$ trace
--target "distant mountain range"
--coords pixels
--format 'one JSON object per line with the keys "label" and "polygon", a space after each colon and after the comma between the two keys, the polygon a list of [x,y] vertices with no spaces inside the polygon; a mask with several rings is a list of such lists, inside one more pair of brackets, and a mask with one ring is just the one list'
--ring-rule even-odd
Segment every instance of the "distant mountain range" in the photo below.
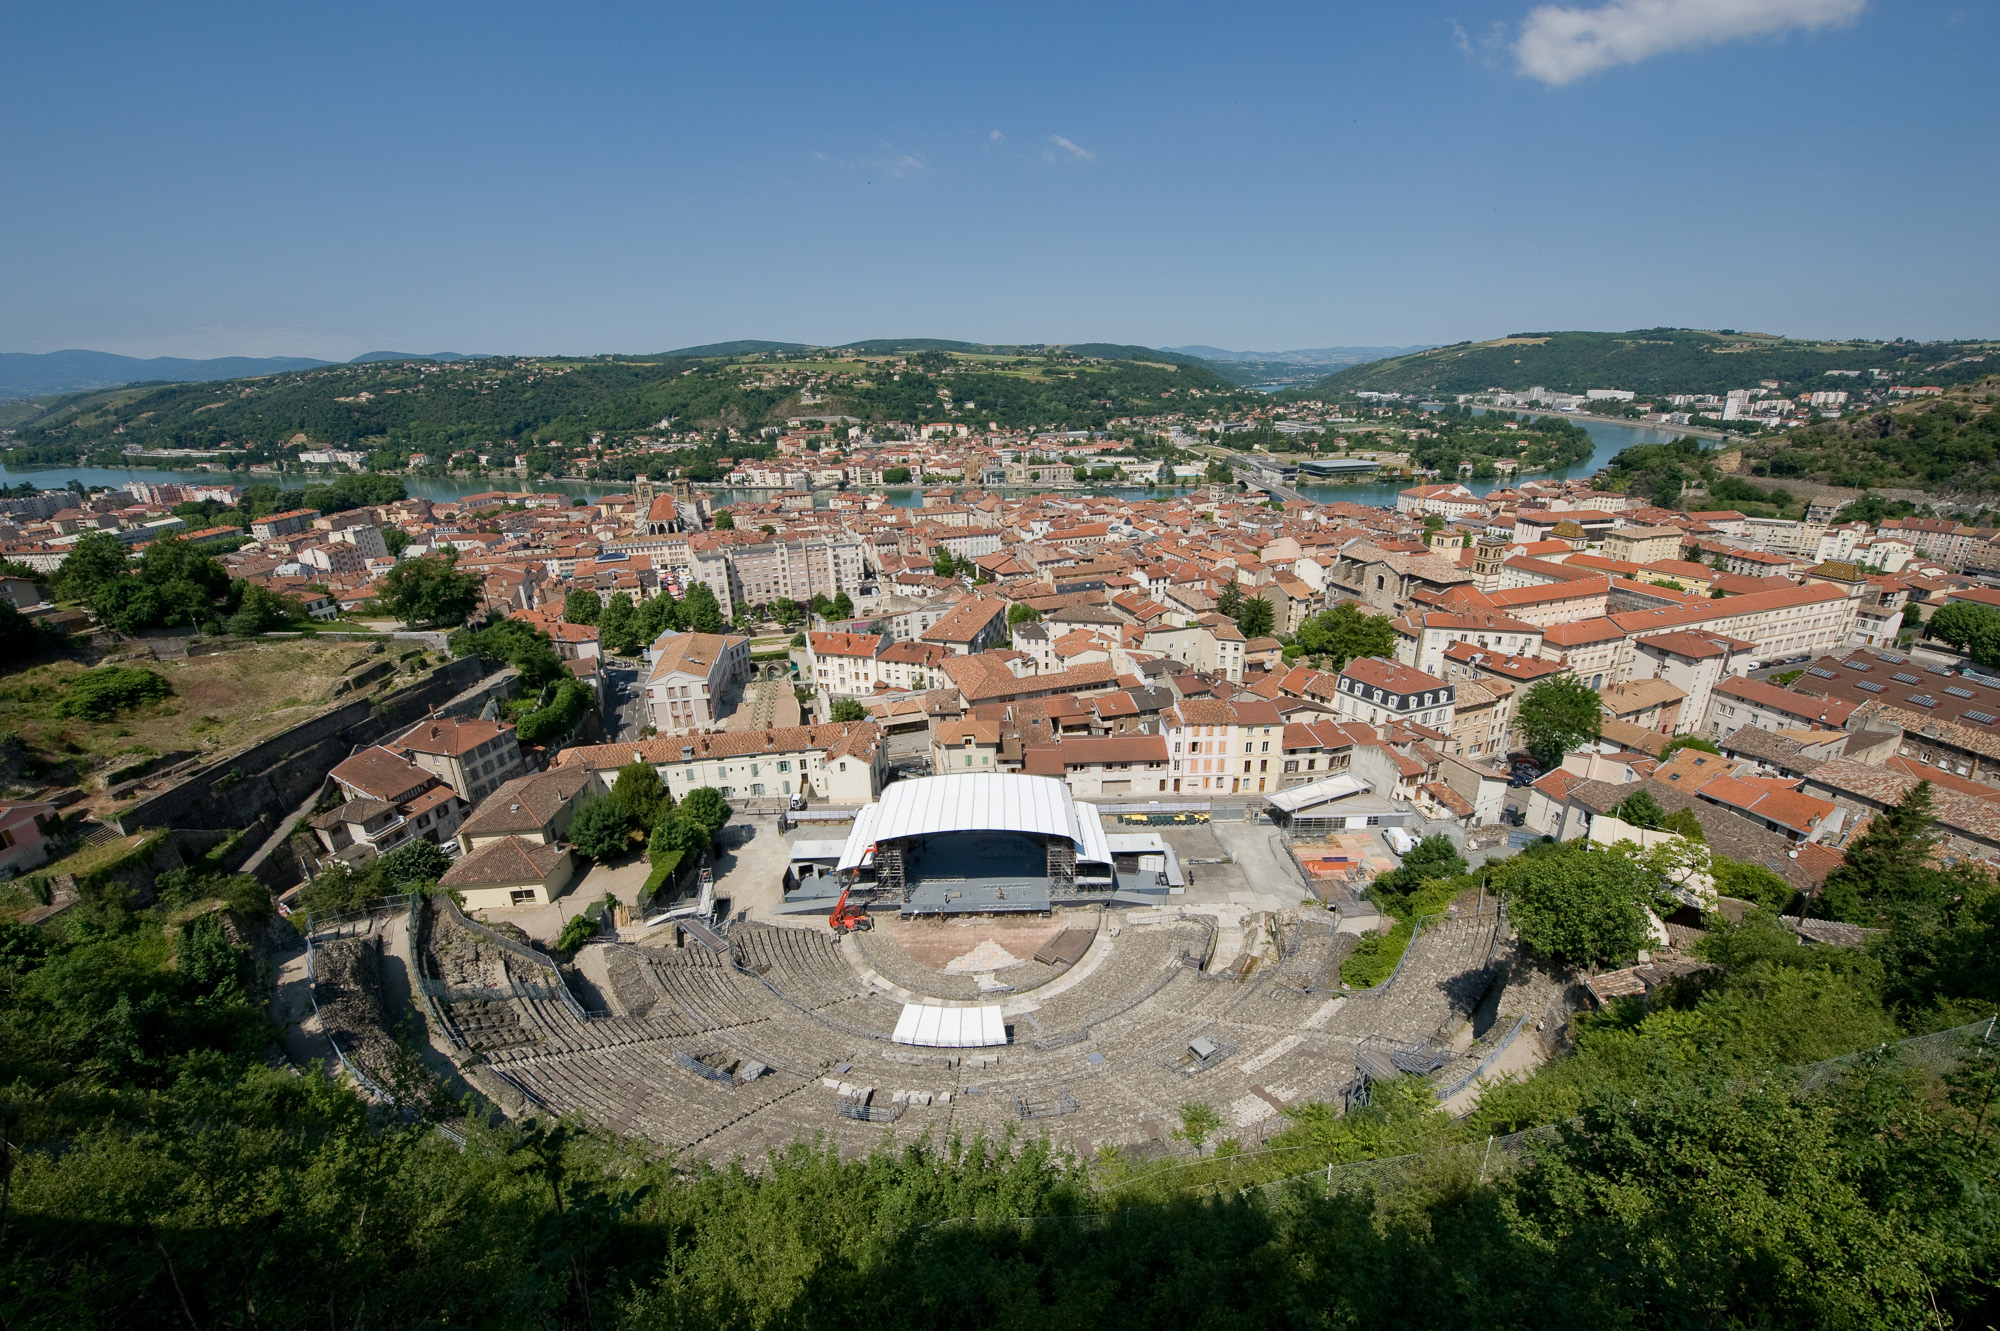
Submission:
{"label": "distant mountain range", "polygon": [[[209,359],[162,357],[146,359],[88,350],[65,350],[48,353],[0,353],[0,398],[27,398],[144,382],[189,382],[234,379],[309,369],[337,363],[310,358],[288,357],[228,357]],[[351,363],[408,360],[456,361],[469,358],[459,353],[408,353],[377,351],[355,357]]]}
{"label": "distant mountain range", "polygon": [[1429,349],[1429,344],[1400,347],[1335,347],[1267,352],[1251,351],[1233,351],[1205,345],[1192,345],[1164,349],[1214,362],[1227,363],[1243,362],[1318,367],[1342,367],[1375,361]]}

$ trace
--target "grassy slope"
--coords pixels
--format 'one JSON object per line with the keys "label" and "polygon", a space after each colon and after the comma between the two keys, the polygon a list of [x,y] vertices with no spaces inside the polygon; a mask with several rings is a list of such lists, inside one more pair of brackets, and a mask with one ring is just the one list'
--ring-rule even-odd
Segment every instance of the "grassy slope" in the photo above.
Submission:
{"label": "grassy slope", "polygon": [[[81,662],[59,658],[24,667],[10,665],[0,677],[0,733],[17,736],[27,755],[49,769],[67,764],[77,776],[112,771],[147,755],[197,749],[207,739],[219,750],[262,737],[303,720],[331,698],[338,681],[352,666],[369,657],[369,643],[302,640],[270,643],[179,661],[144,662],[143,666],[168,678],[175,696],[100,723],[53,715],[67,682],[86,668]],[[24,773],[9,771],[6,783],[27,786],[37,784]]]}

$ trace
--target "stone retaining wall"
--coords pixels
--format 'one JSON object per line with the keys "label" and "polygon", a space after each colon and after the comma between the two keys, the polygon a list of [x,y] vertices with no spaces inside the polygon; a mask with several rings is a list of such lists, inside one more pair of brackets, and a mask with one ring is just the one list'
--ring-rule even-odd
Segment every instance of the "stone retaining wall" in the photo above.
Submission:
{"label": "stone retaining wall", "polygon": [[283,818],[323,783],[329,771],[358,748],[376,742],[418,722],[431,708],[451,701],[485,676],[488,663],[476,657],[451,661],[420,682],[374,699],[355,699],[237,751],[220,754],[166,788],[145,797],[113,819],[123,834],[145,827],[240,829],[266,818]]}

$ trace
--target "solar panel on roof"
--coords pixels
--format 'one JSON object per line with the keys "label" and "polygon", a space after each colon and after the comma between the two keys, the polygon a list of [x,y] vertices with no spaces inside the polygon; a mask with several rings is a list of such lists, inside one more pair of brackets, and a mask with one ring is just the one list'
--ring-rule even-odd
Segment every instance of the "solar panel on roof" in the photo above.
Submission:
{"label": "solar panel on roof", "polygon": [[1877,654],[1881,660],[1887,663],[1899,665],[1904,663],[1907,658],[1890,653],[1883,652]]}
{"label": "solar panel on roof", "polygon": [[1856,681],[1856,687],[1868,691],[1875,693],[1880,693],[1884,691],[1884,686],[1874,682],[1864,680],[1862,681]]}
{"label": "solar panel on roof", "polygon": [[1871,664],[1857,660],[1849,660],[1842,663],[1845,668],[1853,669],[1859,671],[1865,672],[1871,669]]}
{"label": "solar panel on roof", "polygon": [[1837,673],[1816,666],[1808,669],[1807,673],[1816,677],[1827,679],[1834,679],[1838,678]]}
{"label": "solar panel on roof", "polygon": [[1977,695],[1972,691],[1956,686],[1949,686],[1944,690],[1948,695],[1964,699],[1974,699]]}
{"label": "solar panel on roof", "polygon": [[1943,676],[1950,676],[1953,672],[1946,667],[1938,665],[1927,666],[1927,673]]}
{"label": "solar panel on roof", "polygon": [[1926,695],[1910,695],[1908,699],[1911,703],[1928,708],[1937,706],[1936,700]]}
{"label": "solar panel on roof", "polygon": [[1991,725],[1996,723],[1996,718],[1991,714],[1975,711],[1968,711],[1963,714],[1965,718],[1984,724]]}
{"label": "solar panel on roof", "polygon": [[1892,677],[1895,682],[1907,684],[1915,684],[1921,682],[1920,677],[1903,672],[1897,672]]}

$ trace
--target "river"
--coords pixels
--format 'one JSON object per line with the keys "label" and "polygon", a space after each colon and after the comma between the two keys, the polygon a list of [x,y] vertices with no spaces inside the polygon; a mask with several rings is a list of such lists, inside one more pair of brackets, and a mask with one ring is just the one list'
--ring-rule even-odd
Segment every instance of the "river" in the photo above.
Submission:
{"label": "river", "polygon": [[[275,475],[141,468],[64,467],[10,468],[0,464],[0,481],[10,485],[27,482],[42,488],[62,488],[74,479],[87,486],[120,486],[133,481],[248,484],[278,481]],[[540,481],[530,488],[514,477],[447,478],[408,476],[401,478],[409,494],[444,502],[474,493],[525,488],[589,498],[629,492],[630,482]],[[1622,449],[1638,444],[1666,443],[1680,435],[1674,429],[1585,420],[1579,422],[1596,444],[1590,459],[1576,466],[1522,478],[1589,476],[1603,467]],[[1320,503],[1340,501],[1390,507],[1405,482],[1314,485],[1298,486],[1301,492]],[[716,504],[766,501],[776,492],[727,489],[703,489]],[[1173,491],[1130,487],[1098,487],[1096,493],[1126,498],[1163,497]],[[891,506],[920,507],[922,494],[916,489],[886,489],[884,493]],[[1511,483],[1504,479],[1463,482],[1476,495]],[[293,486],[325,480],[286,474],[282,483]]]}

